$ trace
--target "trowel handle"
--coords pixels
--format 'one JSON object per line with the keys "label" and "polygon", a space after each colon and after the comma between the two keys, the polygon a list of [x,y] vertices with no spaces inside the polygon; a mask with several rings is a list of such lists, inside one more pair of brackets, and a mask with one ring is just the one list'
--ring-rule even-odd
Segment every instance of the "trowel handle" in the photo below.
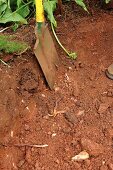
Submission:
{"label": "trowel handle", "polygon": [[36,22],[39,23],[40,23],[44,22],[44,10],[42,0],[35,0],[36,8]]}

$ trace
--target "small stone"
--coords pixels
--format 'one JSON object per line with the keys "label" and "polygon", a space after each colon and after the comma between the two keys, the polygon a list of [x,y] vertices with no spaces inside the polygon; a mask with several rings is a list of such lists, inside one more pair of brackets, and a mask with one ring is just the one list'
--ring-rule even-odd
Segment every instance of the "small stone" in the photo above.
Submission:
{"label": "small stone", "polygon": [[109,90],[108,89],[107,96],[109,97],[113,97],[113,91]]}
{"label": "small stone", "polygon": [[78,141],[74,139],[71,141],[71,145],[73,146],[77,146],[78,145]]}
{"label": "small stone", "polygon": [[90,155],[97,156],[102,153],[104,152],[104,147],[102,145],[90,140],[86,138],[82,138],[81,140],[81,144],[83,148],[83,149],[88,151]]}
{"label": "small stone", "polygon": [[45,98],[46,97],[45,94],[41,94],[41,96]]}
{"label": "small stone", "polygon": [[53,133],[49,131],[47,134],[50,135]]}
{"label": "small stone", "polygon": [[104,97],[107,95],[107,91],[104,91],[104,92],[100,94]]}
{"label": "small stone", "polygon": [[84,68],[84,64],[80,62],[79,63],[79,68]]}
{"label": "small stone", "polygon": [[39,132],[37,131],[41,131],[41,127],[39,126],[37,126],[35,130],[35,131]]}
{"label": "small stone", "polygon": [[22,167],[25,162],[25,160],[21,160],[21,162],[20,160],[17,166],[20,168]]}
{"label": "small stone", "polygon": [[25,124],[24,130],[25,129],[27,131],[31,130],[30,129],[29,125]]}
{"label": "small stone", "polygon": [[55,163],[59,164],[61,162],[57,159],[56,158]]}
{"label": "small stone", "polygon": [[77,99],[73,97],[71,97],[71,100],[75,102],[76,104],[77,100]]}
{"label": "small stone", "polygon": [[59,87],[55,87],[55,92],[57,92],[61,89]]}
{"label": "small stone", "polygon": [[73,161],[76,161],[85,160],[89,158],[89,154],[85,151],[80,152],[78,155],[77,155],[73,157],[72,158]]}
{"label": "small stone", "polygon": [[14,135],[14,133],[11,129],[11,137],[15,136]]}
{"label": "small stone", "polygon": [[72,70],[72,67],[68,67],[69,70]]}
{"label": "small stone", "polygon": [[102,114],[103,113],[108,109],[110,105],[108,104],[110,103],[104,103],[100,104],[98,111],[98,113]]}
{"label": "small stone", "polygon": [[103,160],[102,163],[102,165],[105,165],[106,162]]}
{"label": "small stone", "polygon": [[71,132],[73,130],[69,127],[67,127],[63,129],[63,132],[67,134]]}
{"label": "small stone", "polygon": [[47,115],[43,116],[44,119],[48,120],[49,119],[49,115]]}
{"label": "small stone", "polygon": [[81,107],[82,105],[83,104],[79,101],[76,101],[76,106]]}
{"label": "small stone", "polygon": [[52,138],[56,136],[58,134],[54,133],[52,134]]}
{"label": "small stone", "polygon": [[64,113],[64,118],[65,116],[66,120],[73,124],[76,124],[78,122],[76,117],[74,113],[73,113],[68,112]]}
{"label": "small stone", "polygon": [[77,114],[77,116],[79,116],[83,115],[85,111],[83,110],[79,110]]}

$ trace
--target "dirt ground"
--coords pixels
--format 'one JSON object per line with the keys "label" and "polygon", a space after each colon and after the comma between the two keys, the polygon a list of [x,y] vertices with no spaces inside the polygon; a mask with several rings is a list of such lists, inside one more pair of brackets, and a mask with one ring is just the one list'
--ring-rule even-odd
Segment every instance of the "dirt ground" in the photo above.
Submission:
{"label": "dirt ground", "polygon": [[[64,17],[57,15],[58,24],[57,33],[58,36],[67,49],[77,52],[78,56],[77,60],[71,60],[67,58],[55,41],[55,43],[61,63],[57,71],[55,90],[49,90],[37,61],[32,51],[35,42],[34,27],[34,23],[31,19],[29,26],[21,26],[15,34],[24,41],[28,42],[31,47],[27,52],[19,56],[13,55],[13,59],[8,62],[11,67],[4,66],[1,62],[0,67],[0,170],[113,170],[113,81],[107,78],[105,74],[105,70],[113,61],[113,12],[96,9],[92,11],[92,15],[79,12],[77,8],[72,12],[67,8],[66,8]],[[71,158],[83,151],[86,151],[89,156],[89,158],[85,160],[73,161]],[[4,54],[3,59],[12,58],[12,56]],[[10,34],[14,34],[9,28],[5,33]],[[42,148],[35,147],[38,145],[46,145]]]}

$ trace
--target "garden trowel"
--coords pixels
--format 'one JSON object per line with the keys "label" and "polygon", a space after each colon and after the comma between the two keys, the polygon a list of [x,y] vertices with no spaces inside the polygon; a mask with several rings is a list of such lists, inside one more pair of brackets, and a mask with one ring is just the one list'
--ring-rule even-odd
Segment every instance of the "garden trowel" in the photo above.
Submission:
{"label": "garden trowel", "polygon": [[44,21],[44,12],[43,7],[42,0],[36,0],[36,26],[35,30],[36,38],[36,42],[34,48],[34,52],[37,59],[40,65],[50,89],[53,89],[54,87],[55,80],[56,68],[59,62],[58,57],[57,51],[56,50],[51,36],[48,28],[46,23]]}

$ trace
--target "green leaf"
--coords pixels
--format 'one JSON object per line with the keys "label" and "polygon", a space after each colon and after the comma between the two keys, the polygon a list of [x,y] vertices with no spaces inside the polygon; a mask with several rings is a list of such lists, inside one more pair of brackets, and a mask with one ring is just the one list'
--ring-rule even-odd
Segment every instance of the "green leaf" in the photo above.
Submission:
{"label": "green leaf", "polygon": [[4,23],[4,24],[8,22],[12,22],[16,23],[14,22],[18,23],[27,24],[27,20],[25,18],[29,15],[30,11],[29,7],[30,7],[31,4],[34,4],[34,0],[25,0],[25,3],[24,0],[0,0],[0,23]]}
{"label": "green leaf", "polygon": [[57,1],[55,0],[50,1],[48,0],[44,0],[44,9],[47,14],[47,17],[52,24],[53,22],[53,24],[56,28],[57,24],[57,23],[54,17],[53,12],[55,11],[56,7],[56,5]]}
{"label": "green leaf", "polygon": [[26,18],[25,20],[21,15],[20,15],[16,12],[14,11],[13,13],[11,10],[10,8],[9,10],[8,6],[4,14],[0,19],[0,23],[4,23],[4,24],[8,22],[19,22],[23,24],[27,24]]}
{"label": "green leaf", "polygon": [[14,32],[18,29],[19,25],[18,23],[14,23],[14,26],[13,24],[12,29]]}
{"label": "green leaf", "polygon": [[82,1],[84,0],[75,0],[76,3],[80,6],[86,11],[88,12],[88,11],[84,2]]}
{"label": "green leaf", "polygon": [[0,5],[4,4],[2,3],[7,3],[7,1],[5,0],[0,0]]}
{"label": "green leaf", "polygon": [[17,7],[19,8],[21,6],[22,2],[22,0],[17,0]]}
{"label": "green leaf", "polygon": [[25,18],[29,15],[30,11],[28,6],[24,7],[18,10],[18,14],[19,14],[24,18]]}
{"label": "green leaf", "polygon": [[17,37],[8,35],[7,36],[5,35],[0,35],[0,51],[3,51],[7,53],[14,53],[18,54],[19,53],[25,52],[29,47],[25,42],[23,42],[15,40],[15,37],[17,40]]}
{"label": "green leaf", "polygon": [[7,3],[6,0],[1,0],[0,3],[0,14],[1,16],[3,11],[4,12],[5,11],[7,7]]}
{"label": "green leaf", "polygon": [[17,6],[18,14],[19,14],[24,18],[26,18],[28,16],[30,12],[29,7],[27,4],[25,7],[25,2],[24,4],[22,0],[17,0]]}

